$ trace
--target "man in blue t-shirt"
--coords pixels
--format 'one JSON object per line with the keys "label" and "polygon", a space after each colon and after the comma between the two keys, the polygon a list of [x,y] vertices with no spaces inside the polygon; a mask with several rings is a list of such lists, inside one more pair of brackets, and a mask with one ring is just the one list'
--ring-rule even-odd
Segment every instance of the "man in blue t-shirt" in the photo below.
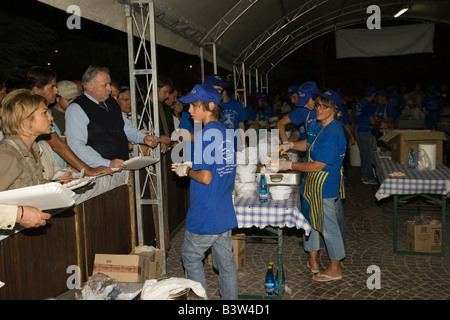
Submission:
{"label": "man in blue t-shirt", "polygon": [[233,135],[219,120],[221,96],[217,90],[209,85],[196,85],[188,95],[179,99],[180,102],[189,104],[189,112],[194,122],[194,155],[193,163],[181,163],[173,164],[173,169],[179,177],[187,176],[192,179],[190,185],[190,205],[187,215],[185,227],[185,235],[182,250],[182,258],[187,278],[201,283],[206,291],[206,283],[202,261],[207,250],[212,248],[214,266],[219,272],[219,288],[222,299],[237,299],[237,270],[232,250],[233,244],[231,233],[233,228],[237,227],[237,220],[232,199],[236,168]]}
{"label": "man in blue t-shirt", "polygon": [[245,145],[245,122],[248,118],[247,113],[246,113],[242,104],[240,101],[229,97],[228,92],[229,84],[223,80],[219,74],[213,74],[206,78],[203,84],[213,86],[222,96],[221,102],[220,106],[222,110],[221,117],[221,122],[225,125],[226,129],[233,129],[235,132],[235,150],[241,150]]}
{"label": "man in blue t-shirt", "polygon": [[374,138],[372,134],[372,128],[379,124],[375,117],[375,110],[372,102],[375,98],[376,91],[373,86],[367,86],[365,93],[365,97],[358,102],[353,108],[351,112],[351,116],[355,124],[355,129],[358,147],[360,152],[361,165],[362,181],[365,184],[377,184],[374,175],[372,167],[374,144]]}
{"label": "man in blue t-shirt", "polygon": [[389,100],[390,95],[387,90],[380,90],[377,94],[377,102],[375,106],[375,118],[382,123],[381,128],[392,128],[394,123],[395,118],[398,116],[398,112],[396,108]]}
{"label": "man in blue t-shirt", "polygon": [[[306,139],[307,135],[307,131],[306,129],[309,124],[316,121],[316,111],[314,108],[314,96],[320,91],[314,81],[308,81],[299,86],[297,94],[298,98],[296,105],[297,109],[285,116],[276,124],[280,134],[280,138],[283,143],[289,141],[294,141]],[[287,137],[285,127],[292,122],[295,126],[290,138]]]}

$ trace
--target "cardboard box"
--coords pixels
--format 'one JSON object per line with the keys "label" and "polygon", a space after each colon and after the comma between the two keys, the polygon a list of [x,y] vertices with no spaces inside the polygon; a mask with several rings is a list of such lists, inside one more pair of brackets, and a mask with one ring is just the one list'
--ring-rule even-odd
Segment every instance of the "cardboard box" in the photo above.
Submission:
{"label": "cardboard box", "polygon": [[410,148],[416,148],[419,144],[428,143],[426,144],[435,143],[436,145],[436,164],[442,164],[443,160],[443,141],[447,141],[448,137],[444,132],[432,130],[389,130],[379,139],[387,145],[391,152],[391,160],[401,164],[406,164],[408,153]]}
{"label": "cardboard box", "polygon": [[[233,249],[234,259],[236,263],[237,269],[244,266],[245,262],[246,255],[245,240],[245,234],[235,234],[237,235],[233,235]],[[206,254],[207,256],[206,260],[208,264],[208,265],[213,265],[213,261],[211,249],[209,249]]]}
{"label": "cardboard box", "polygon": [[95,254],[93,274],[102,273],[110,277],[114,280],[118,282],[143,282],[143,277],[144,257],[137,255],[131,255],[109,254]]}
{"label": "cardboard box", "polygon": [[415,252],[436,253],[440,253],[442,246],[442,225],[438,220],[433,220],[429,223],[423,224],[417,224],[413,221],[407,221],[407,250]]}
{"label": "cardboard box", "polygon": [[133,251],[129,254],[139,255],[144,259],[143,272],[143,281],[151,279],[157,279],[163,276],[164,250],[159,249],[149,250],[139,250],[139,247],[138,247],[133,249]]}
{"label": "cardboard box", "polygon": [[238,269],[244,266],[245,262],[246,255],[245,238],[246,240],[245,234],[237,234],[233,236],[233,249],[234,259],[236,263]]}

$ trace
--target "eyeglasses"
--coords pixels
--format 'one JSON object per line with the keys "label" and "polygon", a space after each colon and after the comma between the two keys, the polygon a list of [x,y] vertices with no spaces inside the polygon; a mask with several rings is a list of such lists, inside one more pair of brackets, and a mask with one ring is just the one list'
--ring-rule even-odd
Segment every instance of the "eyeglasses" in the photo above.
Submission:
{"label": "eyeglasses", "polygon": [[315,105],[315,109],[318,109],[320,107],[321,109],[325,109],[329,108],[329,107],[321,103],[316,103]]}

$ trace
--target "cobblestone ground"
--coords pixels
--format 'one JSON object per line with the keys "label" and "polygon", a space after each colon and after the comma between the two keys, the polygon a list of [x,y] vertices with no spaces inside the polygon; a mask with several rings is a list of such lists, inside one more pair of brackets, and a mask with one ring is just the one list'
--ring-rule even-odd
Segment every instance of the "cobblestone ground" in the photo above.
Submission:
{"label": "cobblestone ground", "polygon": [[[375,194],[378,186],[361,184],[360,167],[349,167],[349,174],[346,180],[347,198],[344,203],[347,247],[346,257],[342,262],[342,280],[320,283],[312,280],[312,274],[306,266],[308,255],[304,252],[302,244],[302,231],[289,228],[284,230],[283,247],[283,261],[286,278],[286,290],[282,300],[450,300],[450,243],[448,235],[445,240],[446,251],[444,256],[429,256],[405,254],[394,254],[393,249],[393,221],[391,213],[383,213],[381,204],[376,201]],[[268,261],[277,261],[277,248],[276,241],[271,239],[258,240],[254,238],[247,238],[245,265],[238,270],[239,295],[264,295],[264,277]],[[172,239],[167,258],[167,277],[184,277],[180,254],[184,229],[180,230]],[[205,272],[207,279],[207,293],[210,300],[220,299],[217,274],[210,265],[205,264]],[[406,221],[411,219],[411,215],[403,214],[399,216],[398,233],[398,250],[406,250]],[[380,288],[368,289],[367,282],[372,273],[368,268],[372,266],[377,266],[380,271]],[[429,204],[422,204],[422,214],[440,219],[440,207]],[[330,261],[324,249],[320,254],[320,270],[324,270]],[[449,230],[449,218],[447,209],[446,229]],[[392,209],[392,201],[388,201],[385,206]],[[405,204],[414,208],[416,204]],[[373,285],[375,281],[368,281]]]}

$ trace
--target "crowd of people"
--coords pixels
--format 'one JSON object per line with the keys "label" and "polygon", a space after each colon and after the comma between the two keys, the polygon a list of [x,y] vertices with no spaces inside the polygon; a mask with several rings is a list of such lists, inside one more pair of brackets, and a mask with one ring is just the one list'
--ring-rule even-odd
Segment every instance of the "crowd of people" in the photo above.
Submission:
{"label": "crowd of people", "polygon": [[[236,153],[248,144],[246,134],[249,130],[278,129],[281,144],[280,153],[299,151],[298,163],[280,159],[270,164],[278,171],[295,170],[305,173],[301,188],[301,210],[314,229],[304,240],[304,250],[309,253],[308,265],[315,281],[331,281],[341,279],[340,261],[345,257],[344,211],[342,201],[345,197],[345,160],[347,145],[357,143],[360,151],[362,183],[377,184],[371,164],[380,130],[398,127],[398,120],[402,113],[422,113],[427,128],[435,128],[442,108],[450,107],[450,98],[444,85],[438,91],[431,86],[424,94],[418,84],[408,95],[403,87],[392,86],[381,90],[369,85],[361,98],[343,96],[340,90],[320,90],[314,80],[287,87],[287,94],[268,95],[260,92],[250,95],[246,106],[236,99],[228,83],[218,74],[208,76],[202,84],[196,84],[185,97],[169,77],[159,76],[156,86],[158,101],[153,101],[153,91],[147,93],[151,109],[158,107],[160,135],[151,135],[153,122],[142,101],[136,101],[136,116],[132,114],[131,92],[129,86],[122,86],[110,77],[109,68],[90,65],[79,80],[58,80],[55,70],[39,66],[30,68],[24,78],[23,88],[8,91],[5,81],[0,81],[1,118],[3,139],[0,143],[0,160],[4,164],[0,169],[0,192],[51,181],[56,172],[66,169],[68,173],[59,179],[63,184],[71,180],[70,171],[84,172],[88,177],[103,174],[112,175],[114,171],[126,169],[126,162],[134,145],[138,145],[143,153],[160,145],[162,153],[179,143],[191,144],[182,161],[173,164],[172,169],[178,176],[190,178],[190,206],[187,213],[182,257],[187,277],[206,286],[202,261],[207,250],[212,247],[214,264],[219,272],[219,286],[222,299],[237,299],[237,274],[232,249],[231,230],[237,227],[232,198],[236,168]],[[0,229],[13,229],[17,223],[26,228],[43,226],[51,216],[31,206],[0,205]],[[223,142],[216,155],[211,147],[212,141],[203,138],[211,130],[221,133]],[[326,270],[319,272],[318,251],[325,248],[331,263]],[[227,129],[239,130],[230,144]],[[135,127],[132,122],[133,115],[138,122]]]}
{"label": "crowd of people", "polygon": [[[102,174],[112,175],[114,170],[123,170],[126,166],[123,162],[129,158],[129,143],[142,145],[146,147],[154,148],[160,143],[170,143],[169,137],[150,135],[132,126],[121,110],[131,103],[128,95],[128,102],[125,90],[119,93],[116,100],[112,95],[111,79],[107,68],[92,66],[85,71],[80,81],[63,80],[58,83],[56,72],[48,67],[35,66],[29,69],[24,77],[23,86],[8,91],[5,81],[1,81],[1,108],[2,140],[0,144],[0,158],[5,164],[0,171],[1,176],[0,191],[10,190],[50,182],[58,171],[67,171],[59,179],[63,184],[71,181],[72,171],[81,172],[88,176],[96,176]],[[31,206],[12,206],[2,205],[2,213],[0,217],[0,228],[5,229],[13,229],[17,224],[26,228],[43,226],[51,216]]]}

